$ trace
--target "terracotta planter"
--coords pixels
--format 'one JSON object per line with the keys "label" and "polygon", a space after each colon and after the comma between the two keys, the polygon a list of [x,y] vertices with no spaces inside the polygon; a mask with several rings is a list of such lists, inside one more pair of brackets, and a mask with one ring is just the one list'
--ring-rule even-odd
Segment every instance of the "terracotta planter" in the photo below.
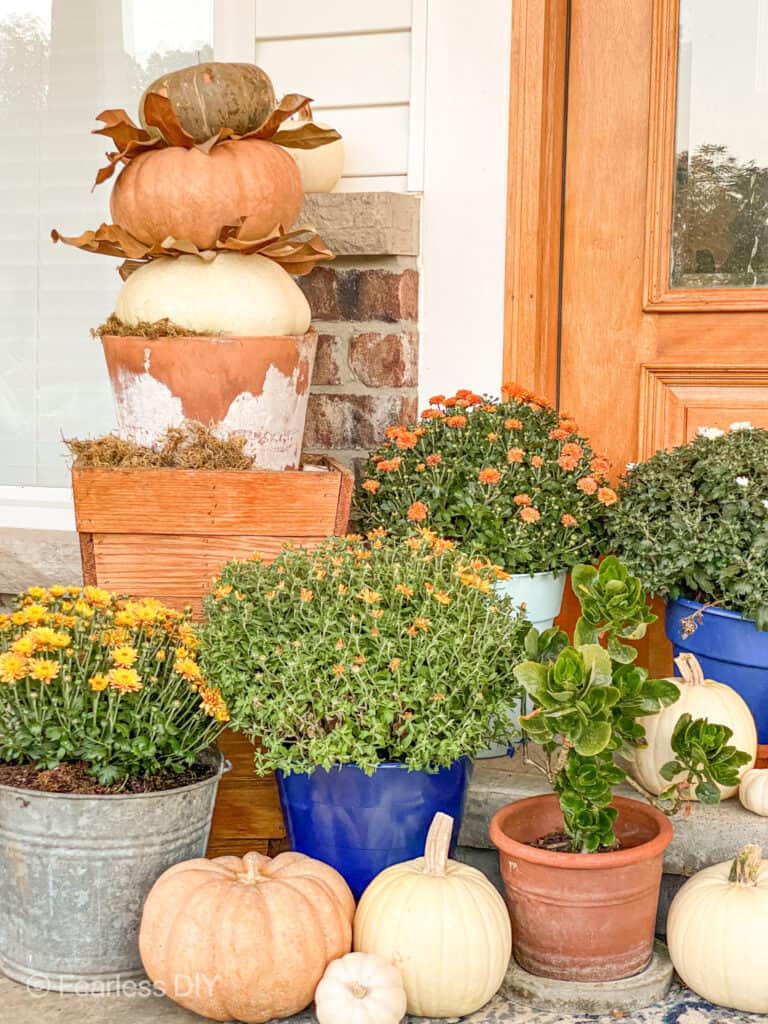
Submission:
{"label": "terracotta planter", "polygon": [[102,342],[115,401],[120,437],[151,446],[169,427],[179,425],[186,419],[220,426],[223,432],[245,435],[247,452],[255,457],[260,468],[279,470],[296,468],[299,462],[317,340],[316,331],[302,336],[248,337],[165,337],[151,339],[135,336],[102,336]]}
{"label": "terracotta planter", "polygon": [[523,799],[500,809],[491,821],[490,836],[500,853],[500,866],[513,928],[513,955],[520,966],[535,975],[571,981],[592,982],[613,980],[634,975],[644,968],[652,957],[655,923],[665,850],[672,838],[672,827],[667,818],[654,808],[639,801],[616,797],[613,805],[620,811],[615,830],[623,848],[615,852],[590,854],[558,853],[531,847],[525,844],[562,827],[562,816],[557,795],[551,794]]}

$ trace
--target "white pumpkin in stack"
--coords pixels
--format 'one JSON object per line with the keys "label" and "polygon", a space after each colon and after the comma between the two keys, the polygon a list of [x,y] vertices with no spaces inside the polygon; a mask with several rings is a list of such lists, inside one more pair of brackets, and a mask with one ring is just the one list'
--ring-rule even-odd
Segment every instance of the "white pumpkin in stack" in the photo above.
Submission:
{"label": "white pumpkin in stack", "polygon": [[256,254],[220,253],[209,261],[192,255],[156,258],[133,272],[122,285],[114,313],[127,327],[167,320],[196,333],[245,337],[302,335],[307,332],[311,318],[310,307],[303,293],[290,275],[272,259]]}
{"label": "white pumpkin in stack", "polygon": [[[310,149],[303,149],[292,147],[284,147],[296,162],[301,176],[302,184],[305,193],[320,192],[327,193],[333,190],[343,174],[345,157],[343,141],[339,138],[325,145]],[[307,105],[300,113],[299,118],[285,121],[280,129],[280,134],[298,130],[309,124],[326,130],[332,126],[312,118],[311,108]]]}

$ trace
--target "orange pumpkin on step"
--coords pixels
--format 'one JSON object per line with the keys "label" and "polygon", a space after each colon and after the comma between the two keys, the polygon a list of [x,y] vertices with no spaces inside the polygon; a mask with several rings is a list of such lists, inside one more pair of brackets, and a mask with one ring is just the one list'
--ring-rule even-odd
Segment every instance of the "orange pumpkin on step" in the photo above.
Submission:
{"label": "orange pumpkin on step", "polygon": [[338,871],[325,864],[299,853],[283,853],[272,859],[254,852],[242,857],[196,858],[171,867],[155,883],[144,906],[138,945],[147,976],[177,1003],[199,1015],[221,1021],[237,1020],[251,1024],[292,1016],[308,1006],[328,964],[350,951],[355,904],[350,890]]}
{"label": "orange pumpkin on step", "polygon": [[241,217],[253,217],[253,229],[257,237],[266,237],[278,224],[289,230],[295,223],[304,200],[300,173],[294,159],[279,146],[264,140],[244,139],[216,144],[207,153],[196,148],[170,147],[146,152],[132,159],[119,174],[111,194],[110,207],[113,221],[144,243],[161,243],[168,237],[193,243],[200,249],[212,248],[224,225],[237,223]]}

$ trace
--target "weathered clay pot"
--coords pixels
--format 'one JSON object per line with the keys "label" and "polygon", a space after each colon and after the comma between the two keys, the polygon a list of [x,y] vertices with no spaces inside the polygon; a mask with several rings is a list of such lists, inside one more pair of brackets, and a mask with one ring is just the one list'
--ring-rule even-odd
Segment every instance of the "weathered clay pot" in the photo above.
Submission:
{"label": "weathered clay pot", "polygon": [[255,457],[260,468],[278,470],[298,468],[317,341],[316,331],[300,336],[248,337],[222,337],[206,336],[146,338],[137,336],[103,335],[102,341],[115,401],[120,437],[152,446],[169,427],[180,425],[186,419],[216,426],[223,433],[245,435],[247,453]]}
{"label": "weathered clay pot", "polygon": [[589,854],[558,853],[531,847],[527,843],[563,827],[558,797],[551,794],[524,799],[502,807],[491,820],[490,837],[500,852],[500,866],[513,928],[513,955],[520,966],[533,974],[558,979],[585,982],[607,981],[630,976],[644,969],[652,955],[664,851],[672,839],[672,826],[666,817],[654,808],[639,801],[616,797],[613,805],[620,811],[615,830],[623,846],[619,851]]}

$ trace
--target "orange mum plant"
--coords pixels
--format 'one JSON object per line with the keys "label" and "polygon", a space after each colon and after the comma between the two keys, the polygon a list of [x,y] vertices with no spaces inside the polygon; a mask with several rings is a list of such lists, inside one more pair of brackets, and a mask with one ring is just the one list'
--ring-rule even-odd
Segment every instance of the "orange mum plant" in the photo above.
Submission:
{"label": "orange mum plant", "polygon": [[568,413],[558,413],[548,402],[517,385],[504,386],[500,402],[462,388],[452,397],[434,395],[419,424],[392,426],[386,430],[387,444],[372,454],[357,501],[358,516],[367,529],[385,525],[392,533],[406,535],[416,522],[473,549],[511,572],[559,571],[591,559],[603,550],[608,510],[618,499],[608,480],[609,464],[602,456],[595,454]]}
{"label": "orange mum plant", "polygon": [[0,615],[0,761],[52,768],[66,762],[87,762],[95,779],[103,786],[162,770],[181,771],[194,764],[199,754],[213,743],[230,715],[219,690],[207,685],[198,663],[199,640],[187,613],[168,608],[154,599],[125,600],[97,587],[54,586],[49,589],[34,586],[18,597],[14,611]]}
{"label": "orange mum plant", "polygon": [[259,741],[255,758],[257,772],[305,772],[351,762],[370,773],[383,761],[400,761],[413,770],[435,770],[482,749],[490,736],[507,736],[505,710],[516,689],[511,667],[521,659],[528,624],[494,593],[494,583],[506,574],[483,558],[473,558],[429,530],[416,529],[406,538],[389,538],[383,530],[374,530],[366,537],[332,538],[314,549],[286,546],[270,565],[257,558],[228,564],[207,601],[202,664],[208,675],[220,686],[230,707],[233,727]]}

